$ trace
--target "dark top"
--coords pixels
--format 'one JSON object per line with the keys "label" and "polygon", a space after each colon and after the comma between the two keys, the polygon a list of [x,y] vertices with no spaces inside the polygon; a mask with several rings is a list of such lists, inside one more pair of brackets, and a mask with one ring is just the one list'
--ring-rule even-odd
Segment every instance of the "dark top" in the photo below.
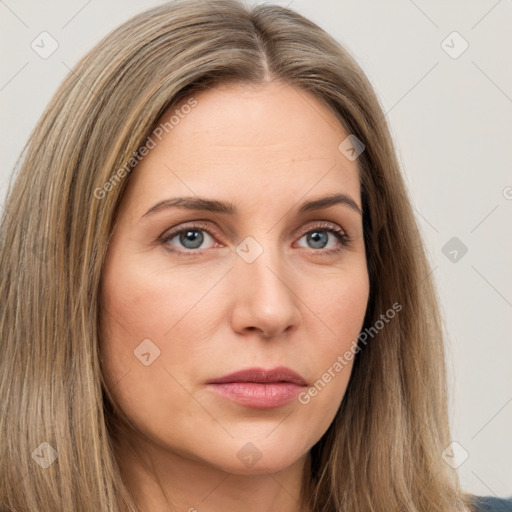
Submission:
{"label": "dark top", "polygon": [[481,496],[474,496],[472,503],[475,512],[512,512],[512,496],[508,498],[500,498],[488,496],[483,497]]}

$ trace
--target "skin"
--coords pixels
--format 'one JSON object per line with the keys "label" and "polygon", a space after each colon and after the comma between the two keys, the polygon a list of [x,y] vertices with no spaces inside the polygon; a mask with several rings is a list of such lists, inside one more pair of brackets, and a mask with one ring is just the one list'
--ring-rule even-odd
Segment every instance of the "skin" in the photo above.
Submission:
{"label": "skin", "polygon": [[[300,203],[339,192],[349,195],[361,210],[361,200],[357,161],[348,160],[337,147],[348,135],[334,114],[310,93],[277,81],[258,85],[226,85],[194,95],[197,105],[148,153],[132,173],[121,203],[102,276],[102,357],[104,378],[117,407],[130,423],[118,436],[120,465],[142,511],[171,511],[168,501],[178,510],[206,512],[255,511],[299,512],[301,479],[311,448],[329,428],[344,395],[352,367],[351,361],[306,405],[296,399],[280,407],[259,409],[244,406],[214,394],[205,382],[235,371],[257,366],[269,369],[283,364],[299,373],[311,387],[358,338],[368,301],[369,287],[361,214],[344,203],[297,215]],[[143,216],[157,202],[179,196],[197,196],[232,202],[240,209],[236,216],[173,207]],[[214,230],[212,235],[200,230],[204,238],[199,247],[177,235],[161,240],[173,228],[188,228],[194,220]],[[161,352],[147,367],[133,353],[144,339],[149,339]],[[249,235],[264,251],[250,264],[235,251]],[[323,221],[352,237],[346,248],[328,228],[320,227],[320,242],[308,236]],[[236,455],[242,449],[262,456],[250,467]],[[340,251],[329,254],[325,251],[338,247]],[[161,117],[168,120],[171,110]]]}

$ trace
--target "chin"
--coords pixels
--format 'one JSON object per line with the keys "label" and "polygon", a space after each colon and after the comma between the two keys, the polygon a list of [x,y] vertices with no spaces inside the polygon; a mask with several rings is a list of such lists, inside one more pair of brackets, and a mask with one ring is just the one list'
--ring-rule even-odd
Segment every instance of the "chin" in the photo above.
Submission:
{"label": "chin", "polygon": [[271,473],[276,473],[284,470],[299,462],[309,450],[305,449],[302,444],[295,446],[292,445],[284,446],[280,439],[275,442],[271,442],[267,439],[260,442],[256,441],[233,441],[229,447],[218,447],[221,449],[205,462],[219,469],[233,474],[244,475],[261,475]]}

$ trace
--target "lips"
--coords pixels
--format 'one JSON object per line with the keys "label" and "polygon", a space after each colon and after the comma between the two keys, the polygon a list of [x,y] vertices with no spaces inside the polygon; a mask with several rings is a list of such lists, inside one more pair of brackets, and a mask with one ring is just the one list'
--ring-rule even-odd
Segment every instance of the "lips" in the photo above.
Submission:
{"label": "lips", "polygon": [[255,383],[261,383],[263,384],[288,382],[300,386],[306,386],[307,384],[305,380],[297,373],[286,367],[283,366],[268,370],[261,368],[252,368],[245,370],[241,370],[209,381],[209,384],[236,383],[236,382]]}
{"label": "lips", "polygon": [[295,399],[301,390],[307,386],[306,382],[299,374],[288,368],[282,366],[272,369],[254,368],[238,371],[212,380],[207,383],[208,387],[217,395],[246,407],[261,409],[280,407]]}

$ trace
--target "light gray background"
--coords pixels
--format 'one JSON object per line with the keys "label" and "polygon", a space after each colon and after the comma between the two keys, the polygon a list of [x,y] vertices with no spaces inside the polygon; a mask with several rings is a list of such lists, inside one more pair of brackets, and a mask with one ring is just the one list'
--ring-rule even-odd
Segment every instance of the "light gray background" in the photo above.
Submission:
{"label": "light gray background", "polygon": [[[512,176],[511,172],[512,78],[512,4],[510,0],[456,1],[395,0],[391,1],[277,0],[279,5],[288,5],[322,26],[348,49],[364,69],[375,88],[387,115],[419,223],[429,250],[432,271],[439,288],[447,330],[453,438],[457,443],[454,460],[457,465],[468,455],[459,468],[464,489],[479,495],[512,496],[512,348],[510,331],[512,306]],[[3,164],[0,173],[0,206],[4,203],[7,181],[20,151],[55,90],[77,60],[112,29],[135,14],[162,2],[145,0],[56,0],[50,1],[0,0],[0,30],[1,52],[0,99]],[[60,46],[51,56],[44,60],[30,46],[44,30],[50,33]],[[455,236],[469,249],[464,256],[458,249],[457,261],[451,261],[453,247],[442,248]],[[470,47],[455,59],[464,42],[449,34],[456,30]]]}

